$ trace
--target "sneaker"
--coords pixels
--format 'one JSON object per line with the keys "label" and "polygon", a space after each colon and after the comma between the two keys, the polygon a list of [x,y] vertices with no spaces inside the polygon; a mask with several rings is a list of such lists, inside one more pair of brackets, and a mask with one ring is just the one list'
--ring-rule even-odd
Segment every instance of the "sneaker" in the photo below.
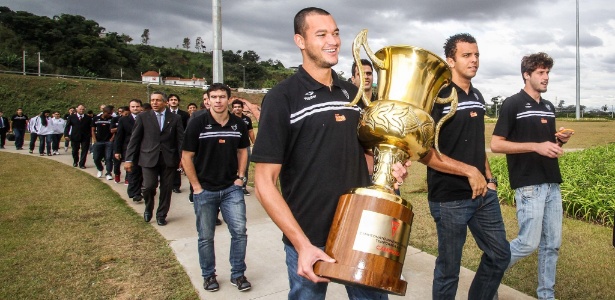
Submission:
{"label": "sneaker", "polygon": [[126,179],[125,178],[124,185],[129,185],[129,181]]}
{"label": "sneaker", "polygon": [[98,171],[97,174],[97,178],[102,178],[103,174],[102,171]]}
{"label": "sneaker", "polygon": [[113,180],[113,178],[110,174],[106,174],[106,179],[109,180]]}
{"label": "sneaker", "polygon": [[245,187],[243,190],[243,194],[246,196],[250,196],[251,195],[247,189]]}
{"label": "sneaker", "polygon": [[219,285],[216,279],[216,274],[205,279],[204,282],[203,286],[205,290],[210,292],[214,292],[219,290]]}
{"label": "sneaker", "polygon": [[32,154],[33,152],[33,150],[29,150],[29,153]]}
{"label": "sneaker", "polygon": [[114,181],[119,184],[120,182],[120,176],[119,174],[114,176]]}
{"label": "sneaker", "polygon": [[69,147],[64,147],[64,152],[67,152],[68,148]]}
{"label": "sneaker", "polygon": [[243,275],[231,280],[231,284],[237,287],[239,291],[246,291],[250,289],[251,288],[251,284],[250,283],[245,276],[244,277]]}

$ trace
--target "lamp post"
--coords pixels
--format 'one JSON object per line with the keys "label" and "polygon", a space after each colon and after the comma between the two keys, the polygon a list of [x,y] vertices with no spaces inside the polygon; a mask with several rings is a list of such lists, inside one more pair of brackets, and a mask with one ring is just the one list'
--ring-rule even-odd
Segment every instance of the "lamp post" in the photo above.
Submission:
{"label": "lamp post", "polygon": [[245,69],[245,65],[241,64],[240,65],[242,66],[243,70],[243,88],[245,89],[246,87],[245,82],[246,84]]}

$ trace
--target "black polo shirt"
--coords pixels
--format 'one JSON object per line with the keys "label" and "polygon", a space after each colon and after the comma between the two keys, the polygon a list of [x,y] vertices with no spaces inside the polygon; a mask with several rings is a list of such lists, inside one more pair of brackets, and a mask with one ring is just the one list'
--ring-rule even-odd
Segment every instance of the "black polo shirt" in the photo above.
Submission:
{"label": "black polo shirt", "polygon": [[11,118],[12,124],[12,128],[15,129],[20,129],[25,130],[26,128],[26,121],[28,120],[28,116],[24,114],[23,114],[20,116],[16,114],[14,114]]}
{"label": "black polo shirt", "polygon": [[[313,79],[301,66],[298,72],[269,91],[263,100],[258,132],[251,158],[252,162],[281,164],[280,182],[282,194],[299,225],[312,243],[317,246],[324,246],[338,202],[338,198],[352,188],[365,186],[369,184],[368,172],[363,149],[359,143],[357,133],[361,108],[357,106],[345,107],[357,94],[357,88],[348,82],[342,81],[332,71],[333,81],[332,90]],[[284,236],[284,243],[290,244],[289,240]]]}
{"label": "black polo shirt", "polygon": [[95,137],[97,142],[109,142],[113,135],[111,132],[111,126],[114,119],[110,116],[105,119],[101,116],[94,116],[92,120],[92,124],[91,126],[95,128]]}
{"label": "black polo shirt", "polygon": [[253,130],[253,127],[251,118],[244,114],[242,114],[241,118],[244,122],[246,125],[248,131],[251,130]]}
{"label": "black polo shirt", "polygon": [[[439,137],[439,147],[442,153],[454,159],[475,167],[485,176],[485,162],[486,158],[484,129],[485,102],[481,93],[470,84],[469,94],[453,83],[439,93],[441,98],[450,95],[452,88],[456,89],[458,97],[458,105],[456,114],[442,125]],[[444,202],[449,201],[468,199],[472,198],[472,189],[466,177],[440,172],[428,167],[427,171],[428,195],[428,201]],[[431,114],[436,124],[450,111],[451,103],[447,104],[435,104]]]}
{"label": "black polo shirt", "polygon": [[[503,102],[500,115],[494,130],[493,135],[504,137],[507,141],[522,143],[532,142],[539,143],[547,141],[555,142],[556,127],[555,122],[555,108],[552,103],[542,98],[537,102],[522,89],[520,92],[508,98]],[[515,189],[521,187],[546,183],[561,183],[562,179],[557,158],[550,158],[534,152],[511,154],[506,154],[511,187]]]}
{"label": "black polo shirt", "polygon": [[243,121],[238,117],[229,113],[229,119],[223,127],[212,117],[210,113],[205,113],[191,119],[187,126],[184,137],[183,150],[195,153],[193,161],[199,182],[205,190],[212,191],[217,191],[225,189],[231,186],[237,178],[238,169],[237,150],[245,148],[249,146],[249,139],[246,127]]}

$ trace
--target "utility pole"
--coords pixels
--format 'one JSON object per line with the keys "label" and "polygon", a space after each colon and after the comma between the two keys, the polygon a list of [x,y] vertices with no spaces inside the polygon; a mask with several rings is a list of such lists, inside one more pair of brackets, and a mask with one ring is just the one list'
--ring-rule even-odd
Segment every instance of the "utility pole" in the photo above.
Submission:
{"label": "utility pole", "polygon": [[222,47],[221,18],[221,0],[212,0],[212,10],[213,44],[212,59],[213,57],[213,83],[223,83],[223,66]]}
{"label": "utility pole", "polygon": [[40,52],[36,53],[38,54],[38,76],[41,76],[41,65]]}
{"label": "utility pole", "polygon": [[26,52],[27,51],[23,50],[22,59],[22,69],[23,75],[26,75],[26,69],[25,64]]}
{"label": "utility pole", "polygon": [[576,0],[576,120],[580,120],[581,116],[580,105],[580,59],[579,46],[580,42],[579,37],[579,0]]}

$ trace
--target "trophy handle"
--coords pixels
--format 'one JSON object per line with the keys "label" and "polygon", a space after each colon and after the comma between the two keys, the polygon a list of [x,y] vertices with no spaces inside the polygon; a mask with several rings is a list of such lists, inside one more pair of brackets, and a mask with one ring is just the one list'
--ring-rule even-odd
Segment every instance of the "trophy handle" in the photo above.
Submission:
{"label": "trophy handle", "polygon": [[[375,66],[381,69],[387,69],[384,61],[377,58],[373,52],[369,47],[367,41],[367,29],[363,29],[354,39],[352,48],[353,56],[357,68],[361,68],[359,74],[360,81],[359,90],[357,94],[353,100],[345,106],[355,106],[361,98],[365,105],[369,106],[371,103],[370,99],[368,99],[364,92],[365,86],[364,80],[365,76],[362,70],[362,66],[360,54],[360,49],[362,45],[368,56]],[[350,75],[353,76],[354,74]]]}
{"label": "trophy handle", "polygon": [[[437,97],[434,103],[443,104],[451,103],[451,107],[449,112],[437,123],[435,133],[435,147],[439,156],[441,153],[439,149],[439,133],[442,125],[456,113],[458,102],[458,98],[457,93],[455,88],[452,88],[451,94],[448,97],[444,98]],[[447,87],[449,83],[441,88],[441,90]]]}

